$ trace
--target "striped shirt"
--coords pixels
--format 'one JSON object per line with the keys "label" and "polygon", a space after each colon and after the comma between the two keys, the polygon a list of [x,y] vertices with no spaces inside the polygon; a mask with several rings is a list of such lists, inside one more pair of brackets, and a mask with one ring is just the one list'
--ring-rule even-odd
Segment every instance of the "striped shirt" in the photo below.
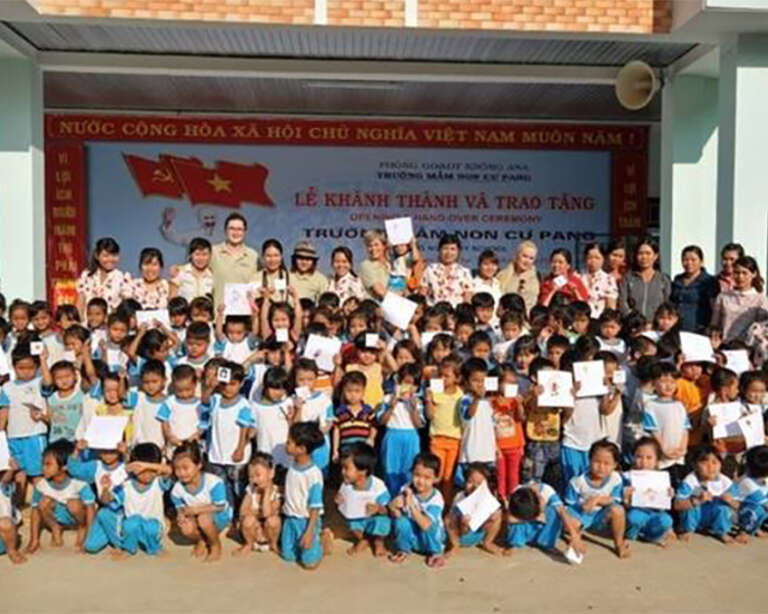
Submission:
{"label": "striped shirt", "polygon": [[363,404],[361,409],[354,415],[346,405],[342,405],[337,408],[335,412],[335,422],[339,432],[339,443],[340,447],[360,442],[365,442],[371,435],[372,431],[375,426],[375,412],[369,405]]}

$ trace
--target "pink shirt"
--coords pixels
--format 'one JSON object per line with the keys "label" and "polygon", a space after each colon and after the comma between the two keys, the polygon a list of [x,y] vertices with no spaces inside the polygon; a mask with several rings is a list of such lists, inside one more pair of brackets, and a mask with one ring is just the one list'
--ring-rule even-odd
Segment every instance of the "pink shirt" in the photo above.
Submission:
{"label": "pink shirt", "polygon": [[713,310],[712,326],[722,330],[724,343],[726,342],[743,337],[750,325],[757,320],[761,310],[768,312],[768,298],[752,288],[746,291],[732,290],[720,293],[716,298]]}

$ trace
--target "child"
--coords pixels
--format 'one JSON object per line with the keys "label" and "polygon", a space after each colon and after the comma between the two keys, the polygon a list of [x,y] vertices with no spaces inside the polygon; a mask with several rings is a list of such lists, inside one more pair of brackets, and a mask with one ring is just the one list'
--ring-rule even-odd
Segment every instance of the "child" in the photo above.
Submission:
{"label": "child", "polygon": [[[660,374],[660,363],[655,357],[649,356],[639,358],[628,379],[625,394],[625,401],[627,409],[623,417],[622,438],[622,447],[625,466],[633,464],[633,451],[638,440],[645,436],[644,417],[646,404],[655,397],[655,382]],[[635,386],[630,386],[630,382],[636,382]]]}
{"label": "child", "polygon": [[466,483],[463,491],[459,493],[454,500],[451,512],[446,516],[445,525],[449,544],[445,554],[446,558],[450,557],[458,550],[459,546],[466,547],[479,546],[488,553],[495,555],[501,554],[502,550],[495,542],[502,524],[502,515],[501,510],[494,511],[486,521],[477,529],[473,531],[470,527],[471,516],[463,514],[458,506],[460,502],[473,493],[476,489],[488,484],[490,475],[487,466],[481,463],[471,463],[466,470]]}
{"label": "child", "polygon": [[[123,350],[123,346],[128,337],[129,331],[129,321],[127,317],[120,313],[114,312],[107,317],[106,338],[99,341],[98,345],[94,350],[94,357],[99,359],[106,364],[110,372],[117,373],[125,371],[127,369],[129,358],[128,354]],[[93,340],[91,344],[93,348]]]}
{"label": "child", "polygon": [[[486,293],[491,295],[494,305],[498,305],[502,295],[501,285],[499,280],[496,276],[499,270],[499,261],[495,254],[492,250],[485,250],[478,256],[478,262],[477,275],[473,280],[473,291],[475,296],[481,293]],[[474,295],[473,297],[473,307],[474,305]]]}
{"label": "child", "polygon": [[290,466],[290,459],[286,447],[290,425],[295,421],[295,410],[291,398],[287,396],[288,376],[284,369],[280,367],[274,367],[267,370],[263,382],[263,395],[260,401],[252,403],[252,410],[254,422],[253,427],[256,431],[256,446],[258,451],[272,456],[275,465],[281,468],[280,473]]}
{"label": "child", "polygon": [[646,431],[652,435],[660,444],[662,452],[659,467],[670,472],[673,487],[677,487],[682,476],[687,448],[688,434],[690,423],[684,405],[675,399],[677,387],[677,372],[673,364],[666,363],[658,363],[657,377],[654,383],[656,397],[646,402],[643,418]]}
{"label": "child", "polygon": [[560,363],[561,358],[571,347],[569,339],[565,336],[558,334],[554,334],[549,337],[546,343],[546,357],[553,363],[555,370],[561,370]]}
{"label": "child", "polygon": [[169,300],[168,307],[169,318],[171,326],[171,330],[176,337],[178,344],[176,348],[176,353],[177,357],[183,355],[186,339],[186,333],[187,323],[189,319],[189,304],[187,300],[179,295]]}
{"label": "child", "polygon": [[[366,381],[363,401],[373,409],[377,409],[383,400],[383,367],[378,361],[379,347],[367,347],[367,336],[372,333],[361,333],[355,339],[356,363],[346,365],[346,372],[360,372],[365,375]],[[335,380],[340,381],[342,376],[341,370],[337,368]],[[381,343],[377,334],[377,344]]]}
{"label": "child", "polygon": [[410,471],[413,461],[420,451],[420,443],[418,431],[425,423],[423,406],[418,396],[419,367],[414,364],[406,364],[398,370],[398,386],[395,393],[386,397],[378,413],[378,422],[386,429],[381,444],[381,460],[385,482],[390,493],[396,495],[411,479]]}
{"label": "child", "polygon": [[70,443],[61,441],[49,445],[45,450],[43,456],[43,479],[36,482],[33,492],[29,542],[24,552],[31,554],[40,549],[40,534],[44,525],[52,534],[51,546],[60,548],[63,544],[62,533],[64,528],[74,528],[77,533],[75,551],[84,552],[85,539],[95,516],[95,496],[90,486],[84,482],[73,478],[67,473],[67,463],[72,447]]}
{"label": "child", "polygon": [[703,373],[702,362],[687,362],[681,353],[679,359],[679,369],[680,375],[676,397],[685,407],[691,427],[689,433],[688,448],[697,447],[702,441],[703,431],[702,414],[711,390],[709,377]]}
{"label": "child", "polygon": [[48,420],[50,424],[49,441],[54,442],[61,439],[74,443],[82,434],[81,422],[83,417],[85,401],[82,388],[78,383],[77,373],[73,363],[63,360],[54,363],[49,371],[47,361],[43,357],[41,364],[43,391],[46,398]]}
{"label": "child", "polygon": [[106,323],[107,321],[108,307],[106,300],[100,297],[94,297],[88,301],[86,308],[86,321],[87,327],[90,332],[91,344],[91,348],[94,353],[98,351],[99,347],[107,341],[107,330]]}
{"label": "child", "polygon": [[[601,531],[610,526],[617,556],[622,559],[630,557],[630,547],[624,536],[626,521],[625,513],[622,503],[622,479],[616,470],[620,461],[620,453],[617,445],[604,440],[593,443],[589,451],[589,469],[584,473],[571,479],[565,492],[565,502],[568,507],[572,534],[578,534],[584,530]],[[572,547],[578,552],[585,553],[584,543],[580,541]]]}
{"label": "child", "polygon": [[242,366],[233,362],[225,362],[221,368],[229,370],[229,380],[220,382],[217,388],[218,392],[210,396],[210,388],[204,391],[203,404],[208,406],[207,418],[205,422],[207,433],[207,450],[209,470],[225,482],[228,503],[233,510],[241,499],[244,479],[243,469],[251,454],[250,430],[256,426],[249,403],[240,393],[245,374]]}
{"label": "child", "polygon": [[18,469],[18,465],[14,460],[10,460],[8,469],[0,471],[0,554],[7,553],[10,561],[15,564],[23,564],[28,559],[18,550],[19,538],[18,527],[22,521],[22,516],[14,501],[14,474]]}
{"label": "child", "polygon": [[171,490],[170,496],[177,513],[177,525],[182,535],[196,543],[192,554],[199,559],[205,555],[205,562],[213,562],[220,559],[221,553],[220,535],[232,520],[232,510],[227,500],[225,485],[219,477],[211,473],[203,472],[203,457],[196,441],[184,441],[173,452],[173,462],[174,474],[178,480]]}
{"label": "child", "polygon": [[515,342],[523,333],[525,322],[524,315],[515,311],[506,311],[500,320],[501,335],[502,340],[496,343],[493,349],[493,354],[497,363],[510,362],[514,362],[513,347]]}
{"label": "child", "polygon": [[459,403],[463,396],[463,392],[458,384],[460,376],[460,365],[457,359],[453,357],[448,357],[443,359],[439,366],[439,374],[443,389],[439,392],[429,389],[426,396],[426,415],[430,422],[429,432],[430,442],[430,452],[438,457],[441,470],[438,480],[444,499],[449,498],[452,491],[454,469],[458,458],[461,441],[461,422],[459,410]]}
{"label": "child", "polygon": [[222,304],[217,308],[217,313],[215,326],[216,342],[213,349],[215,354],[233,362],[243,363],[257,347],[258,323],[259,313],[255,305],[252,305],[252,315],[250,319],[245,316],[225,316],[226,305]]}
{"label": "child", "polygon": [[[631,507],[631,501],[634,490],[632,486],[631,471],[624,474],[625,487],[623,493],[624,503],[627,508],[626,519],[626,538],[634,541],[640,537],[662,547],[666,546],[670,539],[674,539],[673,522],[671,515],[666,511],[658,509]],[[657,440],[651,437],[643,437],[635,444],[633,469],[644,471],[657,471],[661,453],[661,448]]]}
{"label": "child", "polygon": [[463,367],[467,393],[462,399],[459,408],[462,424],[462,435],[461,450],[459,456],[459,469],[456,476],[457,485],[462,486],[465,479],[464,470],[469,463],[484,463],[492,473],[495,469],[496,456],[496,441],[493,417],[493,410],[489,399],[485,398],[487,371],[484,361],[473,357],[465,363]]}
{"label": "child", "polygon": [[166,385],[166,371],[165,366],[160,360],[150,359],[143,363],[140,374],[141,388],[137,395],[136,404],[131,417],[133,429],[133,437],[131,441],[131,445],[147,443],[153,443],[162,449],[165,444],[165,439],[163,433],[162,423],[157,417],[158,411],[167,398],[164,392]]}
{"label": "child", "polygon": [[31,322],[31,308],[28,302],[20,300],[14,300],[9,307],[8,317],[11,329],[6,336],[6,352],[11,355],[16,345],[22,337],[28,333]]}
{"label": "child", "polygon": [[620,362],[624,362],[627,353],[626,342],[619,336],[622,331],[621,315],[619,311],[614,309],[605,309],[600,316],[598,320],[599,332],[598,342],[601,350],[609,351],[615,354]]}
{"label": "child", "polygon": [[613,352],[601,351],[596,354],[594,359],[603,361],[605,372],[605,380],[608,391],[601,404],[600,420],[601,428],[601,438],[606,438],[616,444],[621,449],[622,445],[623,405],[623,398],[624,384],[614,384],[614,375],[621,370],[617,357]]}
{"label": "child", "polygon": [[[733,496],[734,490],[732,481],[721,473],[721,463],[714,447],[704,445],[697,449],[692,458],[694,470],[686,476],[677,489],[674,502],[674,509],[679,513],[681,530],[680,539],[688,542],[693,531],[707,531],[725,543],[730,543],[735,540],[729,535],[732,528],[734,511],[738,509],[738,503]],[[745,536],[741,535],[738,541],[745,542]]]}
{"label": "child", "polygon": [[136,402],[136,390],[131,390],[126,393],[125,379],[122,375],[112,372],[106,372],[101,381],[101,386],[96,388],[91,394],[92,399],[97,399],[95,406],[87,406],[83,421],[83,432],[87,427],[92,416],[121,416],[129,419],[124,433],[125,441],[130,442],[133,437],[132,413]]}
{"label": "child", "polygon": [[661,335],[674,330],[677,330],[680,320],[680,314],[676,307],[672,303],[666,302],[660,305],[655,311],[653,323],[654,329],[656,331]]}
{"label": "child", "polygon": [[46,436],[47,430],[45,406],[41,391],[41,378],[36,374],[40,363],[40,356],[31,356],[29,342],[19,342],[12,352],[11,356],[15,379],[7,382],[0,389],[0,430],[6,431],[10,455],[18,463],[19,471],[15,473],[17,505],[20,509],[26,497],[28,478],[35,482],[43,473],[42,459],[47,440]]}
{"label": "child", "polygon": [[240,549],[235,551],[234,555],[247,554],[255,551],[262,552],[272,551],[279,554],[279,540],[281,524],[280,511],[281,496],[280,491],[274,481],[275,475],[274,463],[271,455],[257,451],[251,458],[248,465],[248,483],[240,508],[240,528],[244,542]]}
{"label": "child", "polygon": [[316,422],[324,436],[324,444],[312,453],[313,463],[320,468],[326,479],[330,460],[330,448],[329,434],[333,425],[333,405],[330,396],[324,391],[316,389],[318,370],[314,361],[306,358],[299,358],[296,363],[293,374],[294,386],[293,404],[296,409],[296,421],[305,422]]}
{"label": "child", "polygon": [[537,547],[549,553],[557,553],[556,544],[564,528],[569,532],[570,543],[574,548],[581,547],[579,534],[570,532],[570,522],[561,499],[552,487],[543,482],[531,481],[516,488],[510,495],[508,501],[506,548],[503,555],[508,556],[513,554],[514,550],[528,545]]}
{"label": "child", "polygon": [[498,491],[501,498],[506,501],[508,495],[519,485],[521,467],[524,451],[525,440],[523,430],[523,421],[524,417],[521,399],[519,392],[513,396],[507,396],[507,387],[518,387],[514,366],[510,362],[501,365],[501,373],[499,384],[500,393],[493,396],[491,400],[498,455],[497,461]]}
{"label": "child", "polygon": [[392,562],[399,563],[405,561],[410,553],[414,551],[427,555],[426,562],[429,567],[438,568],[444,565],[443,555],[445,535],[443,516],[444,501],[439,491],[434,487],[440,473],[440,460],[432,453],[423,453],[416,457],[412,470],[413,478],[411,484],[403,487],[400,494],[391,501],[389,507],[393,519],[393,525],[395,553],[391,557]]}
{"label": "child", "polygon": [[280,551],[283,559],[290,562],[297,562],[305,569],[310,570],[319,567],[324,550],[329,550],[332,536],[329,530],[322,530],[323,496],[323,480],[321,471],[311,463],[311,453],[321,445],[324,437],[315,423],[299,422],[291,425],[286,446],[286,452],[292,460],[286,475],[283,508],[284,520],[280,538]]}
{"label": "child", "polygon": [[592,312],[592,308],[589,303],[582,301],[575,301],[568,306],[570,307],[573,319],[571,328],[576,335],[581,336],[589,334],[590,329],[592,322],[591,318]]}
{"label": "child", "polygon": [[363,402],[363,398],[366,385],[366,376],[358,371],[351,371],[343,376],[339,385],[341,396],[341,402],[336,408],[332,436],[332,461],[337,464],[345,448],[353,443],[364,442],[373,445],[376,439],[375,414],[371,407]]}
{"label": "child", "polygon": [[203,434],[203,408],[199,399],[196,395],[196,388],[198,379],[194,368],[189,365],[180,365],[175,368],[172,375],[172,380],[174,393],[163,402],[157,411],[156,418],[160,421],[163,435],[165,448],[168,458],[172,458],[174,449],[185,441],[199,441]]}
{"label": "child", "polygon": [[47,355],[50,365],[63,358],[64,347],[60,337],[54,330],[53,326],[54,322],[53,312],[49,304],[45,301],[34,301],[30,307],[30,315],[33,328],[39,338],[44,344],[47,351]]}
{"label": "child", "polygon": [[763,537],[767,534],[761,529],[768,516],[768,446],[763,445],[751,448],[746,455],[747,474],[740,479],[735,486],[734,499],[739,503],[738,518],[738,525],[742,534]]}
{"label": "child", "polygon": [[188,365],[194,369],[198,379],[202,377],[202,373],[206,362],[211,356],[209,351],[211,343],[211,328],[206,322],[194,321],[187,328],[185,340],[185,348],[186,354],[178,360],[178,365]]}
{"label": "child", "polygon": [[484,292],[475,293],[472,299],[472,305],[477,323],[474,330],[484,332],[488,334],[493,344],[498,343],[498,339],[495,328],[495,307],[494,297],[488,292]]}
{"label": "child", "polygon": [[[340,513],[345,516],[347,527],[352,534],[355,543],[346,551],[350,556],[363,551],[368,547],[368,539],[372,539],[374,557],[382,557],[386,555],[384,540],[390,534],[391,524],[387,507],[390,501],[389,491],[382,480],[373,475],[377,462],[377,457],[373,447],[365,443],[356,443],[348,447],[342,463],[342,475],[344,483],[337,494],[336,500]],[[353,500],[365,503],[363,515],[346,516],[345,511]]]}

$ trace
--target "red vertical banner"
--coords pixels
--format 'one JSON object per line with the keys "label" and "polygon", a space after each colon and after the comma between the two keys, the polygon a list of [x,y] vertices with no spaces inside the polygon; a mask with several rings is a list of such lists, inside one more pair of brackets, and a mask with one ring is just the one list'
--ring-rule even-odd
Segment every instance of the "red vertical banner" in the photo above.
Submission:
{"label": "red vertical banner", "polygon": [[87,212],[86,201],[85,152],[83,143],[49,142],[45,148],[46,251],[47,297],[53,306],[76,302],[76,284],[79,273],[86,265],[86,228]]}
{"label": "red vertical banner", "polygon": [[612,210],[611,225],[613,237],[636,236],[642,236],[647,232],[648,218],[647,189],[648,174],[647,163],[647,155],[645,151],[614,151],[612,155]]}

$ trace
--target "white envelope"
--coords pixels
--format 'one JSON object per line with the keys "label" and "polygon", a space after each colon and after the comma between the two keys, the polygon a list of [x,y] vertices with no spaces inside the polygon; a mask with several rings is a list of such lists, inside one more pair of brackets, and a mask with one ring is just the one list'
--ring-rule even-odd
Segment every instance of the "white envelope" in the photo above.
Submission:
{"label": "white envelope", "polygon": [[383,315],[386,320],[398,328],[406,330],[418,305],[414,302],[391,292],[387,292],[381,304]]}
{"label": "white envelope", "polygon": [[684,362],[715,362],[714,352],[709,337],[688,332],[679,332],[681,351],[684,357]]}
{"label": "white envelope", "polygon": [[591,361],[573,362],[573,369],[575,382],[579,382],[580,386],[576,394],[577,397],[601,396],[607,394],[608,390],[604,383],[605,373],[605,366],[601,359],[596,361]]}
{"label": "white envelope", "polygon": [[738,401],[728,403],[715,403],[709,404],[707,410],[711,416],[716,417],[717,421],[712,430],[713,437],[716,439],[735,436],[739,436],[740,432],[736,423],[741,416],[741,405]]}
{"label": "white envelope", "polygon": [[366,505],[376,502],[376,494],[371,491],[361,491],[357,490],[350,484],[343,484],[340,489],[339,492],[343,500],[339,508],[339,512],[344,518],[351,519],[358,519],[367,517]]}
{"label": "white envelope", "polygon": [[485,377],[484,387],[486,392],[497,392],[499,388],[499,383],[497,377]]}
{"label": "white envelope", "polygon": [[254,288],[254,284],[236,283],[226,283],[224,292],[225,315],[251,315],[251,310],[248,295]]}
{"label": "white envelope", "polygon": [[310,334],[304,350],[303,357],[314,359],[319,369],[328,372],[332,372],[335,367],[333,360],[334,356],[339,353],[341,346],[341,341],[335,338],[329,338],[314,334]]}
{"label": "white envelope", "polygon": [[499,502],[490,491],[486,481],[483,484],[475,489],[470,495],[459,502],[457,507],[463,516],[469,516],[469,526],[471,531],[475,531],[481,527],[495,511],[501,507]]}
{"label": "white envelope", "polygon": [[8,445],[7,436],[5,431],[0,431],[0,471],[6,470],[10,468],[10,454]]}
{"label": "white envelope", "polygon": [[283,343],[288,342],[289,338],[289,330],[286,328],[276,328],[275,331],[276,342]]}
{"label": "white envelope", "polygon": [[412,221],[411,217],[393,218],[385,221],[385,226],[388,242],[392,245],[400,245],[409,244],[414,236]]}
{"label": "white envelope", "polygon": [[171,326],[168,310],[166,309],[156,309],[154,310],[140,310],[135,313],[137,325],[141,325],[145,323],[150,327],[154,327],[155,326],[154,322],[157,321],[167,328]]}
{"label": "white envelope", "polygon": [[744,372],[752,370],[752,366],[749,359],[748,350],[723,350],[722,352],[726,359],[726,367],[739,375]]}
{"label": "white envelope", "polygon": [[757,446],[765,444],[765,436],[764,423],[762,415],[758,413],[745,415],[737,421],[745,440],[747,449]]}
{"label": "white envelope", "polygon": [[538,384],[544,388],[543,392],[538,398],[538,405],[541,407],[574,407],[574,398],[572,393],[573,385],[573,378],[570,372],[543,369],[538,371],[537,376]]}
{"label": "white envelope", "polygon": [[91,418],[83,438],[85,439],[90,449],[97,449],[114,450],[123,439],[123,434],[129,418],[122,416],[95,416]]}
{"label": "white envelope", "polygon": [[369,333],[365,333],[365,347],[367,348],[378,349],[378,346],[380,338],[377,334]]}
{"label": "white envelope", "polygon": [[670,490],[671,486],[669,473],[665,471],[641,470],[631,470],[630,475],[632,488],[634,489],[631,501],[633,507],[659,509],[671,509],[672,499],[670,495]]}
{"label": "white envelope", "polygon": [[444,383],[442,379],[438,378],[434,378],[429,381],[430,386],[430,390],[434,393],[442,393],[444,390]]}

